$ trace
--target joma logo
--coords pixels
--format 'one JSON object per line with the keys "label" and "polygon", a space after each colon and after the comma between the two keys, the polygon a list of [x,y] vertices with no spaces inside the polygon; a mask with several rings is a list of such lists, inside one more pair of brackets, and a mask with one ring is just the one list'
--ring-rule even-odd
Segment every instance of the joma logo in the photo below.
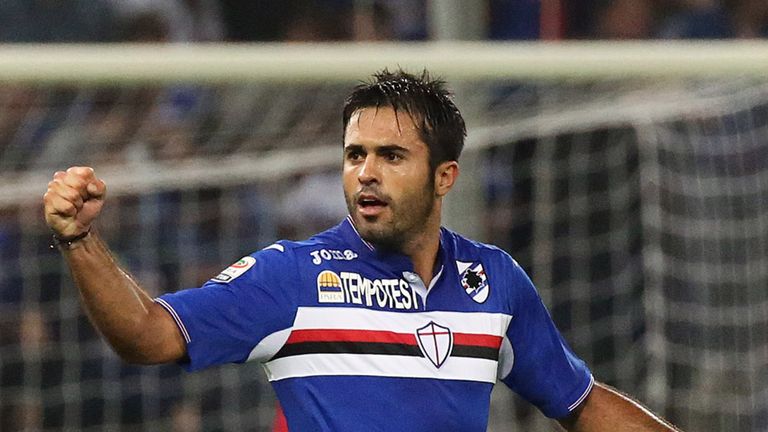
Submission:
{"label": "joma logo", "polygon": [[313,258],[312,263],[316,265],[320,264],[324,261],[336,260],[345,261],[349,261],[357,258],[358,254],[348,249],[343,251],[337,250],[322,249],[320,250],[310,252],[310,254]]}

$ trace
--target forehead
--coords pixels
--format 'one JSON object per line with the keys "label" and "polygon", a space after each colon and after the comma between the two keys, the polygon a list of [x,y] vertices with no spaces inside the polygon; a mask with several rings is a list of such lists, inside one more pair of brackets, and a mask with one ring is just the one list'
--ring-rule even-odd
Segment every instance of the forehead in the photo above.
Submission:
{"label": "forehead", "polygon": [[422,140],[420,132],[415,122],[407,112],[397,111],[390,107],[368,107],[355,111],[351,116],[345,132],[345,145],[352,144],[399,144],[426,145]]}

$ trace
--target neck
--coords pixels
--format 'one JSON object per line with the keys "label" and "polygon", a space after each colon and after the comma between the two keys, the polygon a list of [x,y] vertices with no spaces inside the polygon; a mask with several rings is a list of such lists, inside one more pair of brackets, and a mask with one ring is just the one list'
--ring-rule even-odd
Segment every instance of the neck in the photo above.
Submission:
{"label": "neck", "polygon": [[410,238],[408,242],[402,247],[402,253],[410,257],[415,271],[427,286],[432,279],[434,268],[440,244],[440,223],[441,217],[439,204],[437,205],[434,212],[430,216],[426,222],[423,230]]}

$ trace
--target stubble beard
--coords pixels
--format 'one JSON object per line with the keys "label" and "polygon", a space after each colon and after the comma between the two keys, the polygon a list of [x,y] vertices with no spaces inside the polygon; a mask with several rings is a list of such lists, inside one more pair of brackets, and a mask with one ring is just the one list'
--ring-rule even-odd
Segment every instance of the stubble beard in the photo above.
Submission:
{"label": "stubble beard", "polygon": [[360,237],[380,249],[394,251],[402,251],[407,242],[415,237],[427,227],[427,223],[433,212],[435,204],[434,193],[434,185],[432,179],[429,179],[419,193],[410,194],[398,202],[389,201],[387,208],[390,214],[390,220],[382,220],[383,216],[367,219],[357,213],[357,199],[355,195],[351,196],[345,191],[345,198],[349,213],[353,219]]}

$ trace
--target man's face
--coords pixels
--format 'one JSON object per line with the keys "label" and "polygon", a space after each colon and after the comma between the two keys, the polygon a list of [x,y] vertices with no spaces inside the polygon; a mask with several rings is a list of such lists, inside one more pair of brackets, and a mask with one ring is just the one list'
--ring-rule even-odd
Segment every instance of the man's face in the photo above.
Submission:
{"label": "man's face", "polygon": [[406,113],[396,113],[391,107],[363,108],[352,115],[345,132],[343,175],[344,191],[348,209],[362,238],[385,248],[399,249],[403,243],[424,229],[428,217],[432,214],[435,204],[434,179],[429,166],[429,152],[427,144],[423,142],[411,117]]}

